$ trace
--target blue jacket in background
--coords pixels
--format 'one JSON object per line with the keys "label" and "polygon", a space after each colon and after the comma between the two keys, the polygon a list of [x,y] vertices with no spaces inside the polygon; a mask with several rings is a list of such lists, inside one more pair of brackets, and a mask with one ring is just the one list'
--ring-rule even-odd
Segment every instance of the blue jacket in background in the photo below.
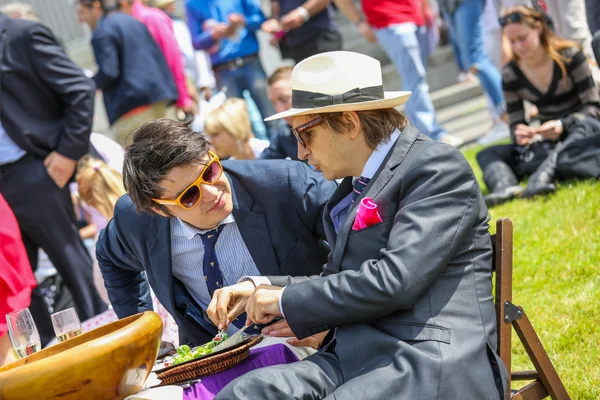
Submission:
{"label": "blue jacket in background", "polygon": [[[186,0],[187,19],[192,37],[194,49],[209,51],[216,43],[219,47],[217,52],[210,56],[213,66],[230,61],[236,58],[258,54],[259,46],[256,36],[256,31],[260,29],[261,25],[265,20],[258,0]],[[202,28],[205,22],[212,19],[218,22],[228,23],[227,16],[233,13],[243,14],[246,19],[246,26],[240,29],[236,39],[221,39],[218,44],[212,37],[210,30]]]}
{"label": "blue jacket in background", "polygon": [[120,12],[112,12],[101,19],[92,35],[92,45],[99,70],[93,78],[98,88],[103,91],[104,102],[110,124],[115,122],[126,113],[138,107],[164,101],[175,101],[179,96],[172,76],[163,54],[144,24],[130,16]]}

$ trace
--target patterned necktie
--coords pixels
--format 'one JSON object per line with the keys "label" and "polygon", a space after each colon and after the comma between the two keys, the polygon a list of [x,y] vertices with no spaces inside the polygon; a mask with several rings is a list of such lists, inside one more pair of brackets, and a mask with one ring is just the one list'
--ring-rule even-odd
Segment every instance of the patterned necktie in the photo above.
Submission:
{"label": "patterned necktie", "polygon": [[[216,290],[223,287],[223,278],[216,253],[215,246],[220,234],[225,227],[222,225],[201,235],[204,248],[203,270],[204,276],[209,294],[211,298]],[[237,327],[241,328],[245,325],[246,319],[246,313],[244,313],[231,322]],[[256,334],[260,333],[261,326],[254,325],[254,326],[248,328],[245,332],[251,334]]]}
{"label": "patterned necktie", "polygon": [[371,179],[361,176],[354,182],[353,187],[352,198],[352,202],[354,202],[360,195],[365,187],[367,186]]}

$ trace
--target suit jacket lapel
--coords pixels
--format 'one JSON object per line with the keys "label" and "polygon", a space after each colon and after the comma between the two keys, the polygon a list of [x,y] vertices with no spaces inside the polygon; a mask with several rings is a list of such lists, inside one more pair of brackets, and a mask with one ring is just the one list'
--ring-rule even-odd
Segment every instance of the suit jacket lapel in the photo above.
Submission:
{"label": "suit jacket lapel", "polygon": [[267,223],[263,212],[253,211],[254,200],[245,189],[240,182],[228,175],[231,185],[233,204],[233,215],[243,240],[247,247],[254,262],[262,275],[281,275],[279,268],[279,264],[276,257]]}
{"label": "suit jacket lapel", "polygon": [[155,291],[155,293],[167,293],[166,298],[161,298],[160,301],[167,310],[175,310],[174,302],[173,289],[172,263],[171,248],[171,240],[170,219],[158,217],[154,219],[154,224],[149,228],[157,234],[149,238],[146,242],[147,249],[155,249],[159,251],[150,251],[149,262],[156,284],[161,287],[161,291]]}
{"label": "suit jacket lapel", "polygon": [[401,163],[415,141],[419,134],[419,131],[409,125],[401,133],[395,144],[374,176],[361,194],[351,206],[347,217],[338,234],[333,255],[333,263],[336,270],[340,270],[341,261],[356,214],[360,201],[365,197],[375,198],[393,177],[395,168]]}

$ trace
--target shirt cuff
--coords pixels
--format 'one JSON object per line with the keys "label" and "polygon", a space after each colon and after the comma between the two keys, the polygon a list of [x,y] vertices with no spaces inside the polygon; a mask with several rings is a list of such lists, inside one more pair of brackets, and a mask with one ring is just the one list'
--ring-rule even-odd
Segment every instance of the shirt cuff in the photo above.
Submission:
{"label": "shirt cuff", "polygon": [[284,292],[286,287],[283,287],[282,289],[281,296],[279,300],[279,307],[281,314],[284,319],[286,318],[284,313],[282,305],[283,293]]}
{"label": "shirt cuff", "polygon": [[262,284],[268,285],[272,285],[270,279],[264,276],[244,276],[239,279],[237,283],[241,283],[247,281],[251,281],[254,283],[255,287],[257,287]]}

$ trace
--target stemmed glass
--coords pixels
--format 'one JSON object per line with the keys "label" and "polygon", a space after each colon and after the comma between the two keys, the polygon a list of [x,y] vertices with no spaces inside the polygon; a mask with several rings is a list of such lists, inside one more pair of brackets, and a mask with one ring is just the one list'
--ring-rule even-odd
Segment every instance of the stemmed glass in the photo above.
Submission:
{"label": "stemmed glass", "polygon": [[52,314],[51,319],[58,342],[62,342],[82,334],[82,327],[75,309],[72,307],[65,310]]}
{"label": "stemmed glass", "polygon": [[38,331],[29,309],[26,308],[6,314],[9,336],[13,347],[20,358],[33,354],[41,349],[40,339]]}

